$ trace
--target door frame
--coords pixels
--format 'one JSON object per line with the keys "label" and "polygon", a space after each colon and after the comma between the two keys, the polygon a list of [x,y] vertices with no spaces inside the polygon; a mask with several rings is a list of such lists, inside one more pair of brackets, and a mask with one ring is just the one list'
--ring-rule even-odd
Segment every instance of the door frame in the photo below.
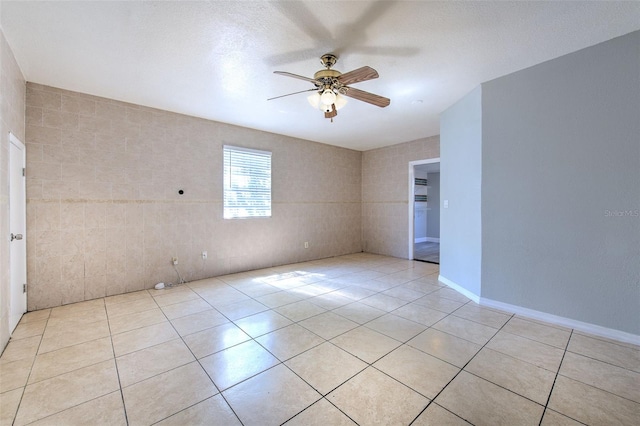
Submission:
{"label": "door frame", "polygon": [[440,157],[422,160],[410,161],[408,165],[408,194],[409,192],[408,201],[408,242],[409,240],[408,249],[408,260],[414,260],[414,222],[415,200],[415,188],[414,184],[415,174],[414,166],[426,164],[440,163]]}
{"label": "door frame", "polygon": [[[9,335],[13,332],[21,317],[27,311],[27,296],[23,286],[27,283],[26,252],[26,182],[24,172],[26,165],[26,147],[13,133],[9,132],[9,217],[10,233],[16,232],[13,215],[16,208],[11,201],[13,197],[13,191],[18,190],[22,192],[22,198],[24,202],[23,206],[18,206],[19,212],[18,220],[23,236],[21,241],[22,245],[16,246],[13,242],[9,242],[9,301]],[[18,256],[22,257],[21,263],[23,267],[22,274],[24,278],[23,283],[14,283],[15,273],[14,256]],[[23,169],[21,184],[16,188],[15,184],[12,180],[12,173],[15,166]],[[20,164],[14,164],[14,159],[12,151],[14,147],[21,151],[21,155]]]}

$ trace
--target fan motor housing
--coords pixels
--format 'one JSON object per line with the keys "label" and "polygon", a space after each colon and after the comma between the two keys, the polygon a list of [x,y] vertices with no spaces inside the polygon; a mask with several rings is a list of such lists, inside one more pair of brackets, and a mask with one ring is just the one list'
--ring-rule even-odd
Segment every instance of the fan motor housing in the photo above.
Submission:
{"label": "fan motor housing", "polygon": [[314,79],[318,80],[327,79],[331,79],[339,77],[341,74],[339,71],[330,69],[324,69],[326,70],[321,70],[315,73],[314,75]]}

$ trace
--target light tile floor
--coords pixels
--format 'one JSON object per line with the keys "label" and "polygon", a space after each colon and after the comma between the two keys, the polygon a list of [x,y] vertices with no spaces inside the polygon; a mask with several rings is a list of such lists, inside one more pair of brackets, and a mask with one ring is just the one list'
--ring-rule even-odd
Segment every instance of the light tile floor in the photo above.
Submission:
{"label": "light tile floor", "polygon": [[640,348],[479,306],[437,281],[438,266],[365,253],[202,280],[162,291],[142,291],[25,314],[0,360],[0,424],[81,425],[155,424],[336,425],[408,424],[421,425],[579,425],[638,424],[640,417]]}

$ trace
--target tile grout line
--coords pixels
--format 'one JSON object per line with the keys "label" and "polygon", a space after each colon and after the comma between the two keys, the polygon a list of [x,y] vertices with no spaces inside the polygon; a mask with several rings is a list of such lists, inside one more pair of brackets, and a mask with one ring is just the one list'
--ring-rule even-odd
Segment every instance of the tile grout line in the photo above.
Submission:
{"label": "tile grout line", "polygon": [[[86,403],[105,396],[116,391],[114,391],[96,397],[72,406],[56,412],[49,414],[44,417],[34,420],[34,422],[42,420],[53,416]],[[49,380],[85,368],[93,366],[106,361],[100,361],[93,364],[71,370],[33,383],[32,384],[40,383],[46,380]],[[106,338],[106,336],[86,341],[63,347],[44,353],[47,354],[55,352],[63,349]],[[49,317],[45,326],[38,349],[44,338],[44,331],[46,331],[46,327],[50,318]],[[30,378],[33,368],[33,366],[38,355],[36,350],[36,357],[34,357],[34,362],[30,370],[29,376]],[[14,419],[12,424],[14,424],[17,417],[17,411]],[[22,396],[18,406],[18,409],[22,403]],[[105,317],[106,315],[106,307],[103,303],[103,308],[105,308]],[[115,365],[115,353],[113,360]],[[26,392],[26,383],[24,389]],[[113,352],[113,344],[112,346],[112,354]],[[116,366],[116,374],[117,372],[117,364]],[[107,324],[109,327],[108,320],[107,320]],[[126,418],[126,411],[125,413],[125,420]],[[75,303],[81,303],[80,301]],[[123,404],[123,410],[124,408],[124,402]],[[119,382],[119,375],[118,380]]]}
{"label": "tile grout line", "polygon": [[[243,424],[238,415],[231,405],[229,403],[218,386],[214,381],[202,364],[200,360],[193,352],[191,348],[184,339],[167,316],[162,307],[159,307],[161,311],[182,342],[192,355],[197,363],[223,399],[238,421],[241,425]],[[167,418],[171,417],[207,400],[216,396],[217,395],[212,395],[208,398],[206,398],[180,410],[167,416]],[[229,318],[220,312],[214,307],[198,293],[188,286],[188,282],[183,284],[184,285],[206,303],[230,321]],[[153,376],[155,377],[166,372]],[[174,370],[182,366],[171,369]],[[165,419],[161,419],[157,422],[164,420]],[[153,295],[151,295],[152,299]]]}
{"label": "tile grout line", "polygon": [[[598,362],[633,373],[638,374],[637,372],[614,364],[584,355],[580,353],[571,351],[568,349],[571,339],[574,336],[573,329],[567,342],[566,347],[564,351],[562,359],[554,380],[554,386],[558,376],[562,376],[568,379],[609,394],[618,398],[623,399],[640,406],[640,402],[618,394],[591,383],[585,382],[577,378],[572,377],[560,374],[560,370],[566,354],[568,353],[589,359]],[[547,403],[548,405],[551,395],[551,391]],[[560,413],[568,417],[568,414]]]}
{"label": "tile grout line", "polygon": [[558,376],[568,348],[571,338],[573,335],[573,330],[571,330],[569,338],[567,341],[562,357],[555,375],[554,380],[548,395],[547,400],[544,406],[542,415],[539,422],[539,426],[541,426],[544,418],[552,395],[555,387]]}
{"label": "tile grout line", "polygon": [[51,314],[51,309],[49,315],[46,320],[45,328],[44,328],[34,355],[24,387],[22,389],[21,395],[11,422],[12,425],[14,425],[21,407],[25,393],[29,384],[29,379],[33,371],[33,367],[37,358],[40,347],[42,343]]}
{"label": "tile grout line", "polygon": [[[282,315],[283,317],[288,319],[292,323],[285,326],[271,331],[255,337],[250,336],[252,341],[253,341],[279,361],[279,363],[255,374],[239,382],[234,384],[225,390],[232,388],[244,382],[277,366],[282,365],[286,368],[297,377],[301,380],[308,386],[320,395],[320,398],[302,410],[283,422],[283,424],[289,421],[308,409],[323,399],[326,399],[323,394],[310,384],[306,380],[300,376],[285,363],[285,362],[311,350],[325,343],[329,343],[329,341],[321,336],[317,335],[314,331],[308,329],[299,323],[305,320],[332,311],[330,310],[324,310],[326,311],[298,321],[294,321],[276,311],[277,308],[295,303],[309,299],[317,296],[311,296],[311,297],[302,299],[300,300],[272,308],[267,306],[267,310],[262,312],[274,312],[279,315]],[[324,341],[319,344],[307,349],[302,352],[291,357],[284,361],[280,360],[275,354],[265,347],[259,342],[256,339],[265,335],[272,333],[290,326],[291,325],[297,325],[307,331],[317,336]],[[245,293],[240,290],[238,290],[255,301],[257,301],[255,298]],[[242,318],[239,318],[238,320],[249,317],[256,314],[252,314]],[[327,294],[340,289],[337,289],[330,292],[324,293],[322,294]],[[289,290],[279,290],[288,293]],[[316,305],[323,309],[323,307]],[[237,327],[239,326],[233,322]],[[273,294],[278,292],[274,292]],[[226,403],[230,406],[230,404]],[[330,401],[327,402],[331,403]]]}
{"label": "tile grout line", "polygon": [[[435,403],[435,401],[438,397],[460,374],[467,366],[477,355],[481,351],[485,348],[488,344],[504,327],[508,321],[497,330],[491,338],[487,340],[487,342],[483,345],[481,347],[464,365],[442,388],[434,397],[434,398],[430,400],[426,407],[417,415],[409,425],[412,425],[420,416],[424,412],[425,412],[432,403]],[[467,419],[462,419],[469,423],[471,423]],[[458,417],[463,418],[461,417],[456,414]]]}
{"label": "tile grout line", "polygon": [[578,330],[574,330],[576,335],[599,341],[600,342],[608,344],[612,344],[622,348],[624,348],[638,351],[639,346],[633,343],[625,341],[617,341],[614,339],[592,334],[589,334],[586,332]]}
{"label": "tile grout line", "polygon": [[[528,400],[536,404],[543,405],[536,401],[535,401],[528,397],[505,387],[501,385],[467,370],[467,373],[475,376],[519,396]],[[528,361],[522,360],[509,354],[503,352],[496,349],[486,348],[495,351],[503,355],[516,360],[544,370],[553,373],[553,371],[543,367],[537,365]],[[538,343],[543,344],[552,348],[561,349],[551,345],[532,339],[528,338],[524,336],[516,335],[517,336],[525,338],[528,340]],[[516,318],[516,314],[512,314],[510,318],[503,325],[498,331],[501,331],[506,333],[513,334],[501,329],[509,323],[511,319]],[[559,369],[565,354],[568,346],[571,335],[571,333],[569,337],[565,346],[565,351],[562,358],[557,371],[556,372],[556,378],[559,373]],[[489,342],[495,335],[477,352],[479,353]],[[464,369],[471,361],[475,356],[467,362],[463,368]],[[465,340],[467,340],[457,336],[452,335],[452,336]],[[547,399],[548,404],[549,399]],[[546,404],[544,408],[546,409]],[[554,382],[555,384],[555,377]]]}
{"label": "tile grout line", "polygon": [[[325,342],[322,343],[306,350],[301,353],[290,358],[291,359],[301,354],[311,350],[316,347],[320,346],[321,344],[328,343],[332,345],[338,349],[343,351],[354,357],[359,360],[365,363],[367,366],[353,375],[349,377],[345,380],[336,386],[324,395],[320,392],[303,378],[300,376],[287,365],[284,365],[289,369],[308,385],[323,397],[320,399],[324,399],[341,412],[356,424],[359,424],[342,410],[330,401],[327,396],[345,383],[362,373],[370,367],[384,374],[400,384],[407,387],[420,395],[423,395],[412,388],[401,382],[395,378],[390,376],[378,369],[373,365],[378,361],[399,348],[406,344],[406,342],[403,342],[372,329],[365,325],[377,319],[386,315],[392,314],[393,311],[384,311],[385,313],[381,315],[362,324],[357,323],[357,326],[338,335],[330,339],[325,339]],[[381,356],[372,362],[370,363],[364,360],[352,353],[342,348],[331,341],[335,338],[345,334],[360,327],[365,327],[372,331],[377,332],[384,336],[388,337],[394,340],[400,344],[387,353]],[[308,409],[319,401],[318,400],[295,415],[286,421],[285,423],[289,421]],[[328,312],[331,312],[344,306],[347,306],[351,304],[357,302],[355,301],[351,302],[351,303],[337,307],[320,314],[314,315],[316,316],[321,315]],[[395,309],[400,309],[401,307],[413,302],[410,301]],[[355,323],[356,322],[351,320],[338,314],[337,315],[342,317]],[[367,296],[370,297],[382,293],[382,291],[374,294],[375,295]],[[407,284],[405,283],[390,288],[395,288],[402,285]],[[315,334],[312,330],[308,330],[311,332]],[[414,336],[406,341],[411,340]],[[340,291],[338,289],[333,291]],[[388,289],[383,291],[388,291]],[[413,322],[415,321],[407,320]],[[416,323],[422,325],[424,324]]]}
{"label": "tile grout line", "polygon": [[[621,366],[608,361],[603,360],[592,356],[586,355],[582,353],[572,351],[567,348],[566,352],[586,358],[587,358],[594,361],[603,363],[616,368],[622,369],[631,373],[638,374],[640,374],[640,371],[633,370],[626,367]],[[639,353],[638,355],[640,356],[640,351],[638,351]],[[639,403],[640,405],[640,402],[636,402]],[[578,335],[580,334],[575,334]],[[593,385],[588,385],[591,386]]]}
{"label": "tile grout line", "polygon": [[[319,394],[322,397],[282,423],[283,425],[302,413],[322,399],[324,399],[350,419],[357,425],[360,425],[346,413],[327,398],[328,395],[347,382],[351,380],[366,370],[367,368],[372,367],[373,363],[369,363],[360,358],[348,351],[338,346],[329,340],[322,338],[326,341],[322,343],[306,350],[301,353],[290,358],[288,360],[292,359],[325,343],[330,344],[338,349],[343,351],[354,357],[367,365],[366,367],[352,375],[325,394],[323,394],[300,375],[283,362],[282,364],[309,386]],[[383,357],[384,355],[376,360],[375,362]],[[396,346],[392,351],[398,348]]]}
{"label": "tile grout line", "polygon": [[[115,367],[116,372],[116,376],[118,380],[119,391],[126,424],[128,425],[129,423],[128,415],[124,398],[124,392],[119,372],[118,364],[117,359],[115,352],[115,348],[113,340],[113,335],[111,331],[111,325],[109,319],[108,311],[105,303],[104,307],[107,318],[107,324],[109,331],[109,336],[111,344],[111,348],[113,356],[113,360]],[[154,303],[158,304],[156,303],[154,298]],[[154,297],[149,294],[152,298]]]}
{"label": "tile grout line", "polygon": [[[203,368],[198,359],[193,353],[188,345],[184,341],[182,337],[175,328],[175,327],[162,308],[157,302],[152,294],[147,289],[143,290],[146,291],[152,299],[155,304],[156,304],[156,308],[160,310],[168,322],[176,333],[178,337],[165,342],[158,343],[144,348],[139,349],[135,351],[124,354],[121,356],[125,356],[143,350],[161,345],[168,342],[180,339],[187,348],[191,353],[195,360],[201,367],[205,373],[209,377],[216,389],[221,394],[219,390],[204,368]],[[191,363],[190,361],[189,363],[180,365],[176,367],[171,368],[165,371],[146,378],[137,382],[133,383],[128,386],[131,386],[137,384],[150,379],[154,377],[157,377],[170,371],[176,370],[178,368],[182,367]],[[126,409],[126,405],[124,402],[123,389],[122,385],[120,381],[119,372],[118,374],[118,378],[120,386],[120,390],[122,397],[125,414],[125,418],[128,425],[128,418]],[[204,400],[195,403],[188,407],[186,407],[166,417],[165,419],[172,416],[204,401]],[[147,326],[144,326],[134,330],[138,330]],[[116,357],[114,352],[114,360],[115,362]],[[214,396],[213,394],[211,397],[204,399],[206,400]],[[194,291],[189,287],[190,291]],[[157,422],[164,420],[164,419],[161,419]],[[117,361],[116,363],[116,370],[117,368]],[[171,306],[170,304],[165,306]],[[199,297],[201,296],[196,293]],[[127,303],[126,301],[122,303]],[[181,303],[180,301],[176,303]],[[151,325],[156,325],[155,323]],[[127,331],[132,331],[131,329]],[[113,348],[114,351],[116,350]],[[205,299],[206,304],[207,303]]]}
{"label": "tile grout line", "polygon": [[[516,357],[510,354],[503,352],[500,350],[492,348],[486,348],[499,353],[505,356],[519,361],[530,365],[553,373],[555,371],[537,365],[529,361],[523,360]],[[510,321],[508,320],[497,330],[505,333],[512,334],[515,336],[520,337],[535,343],[545,345],[553,349],[561,350],[563,349],[539,341],[522,336],[511,333],[501,329]],[[434,330],[458,339],[463,340],[466,342],[471,343],[475,345],[479,345],[479,344],[469,340],[446,331],[441,330],[433,327],[438,322],[442,320],[440,320],[428,327],[428,329],[432,329]],[[435,355],[422,351],[420,348],[408,345],[427,354],[447,363],[452,365],[457,366],[448,361],[441,358]],[[484,346],[490,342],[484,344],[481,349],[484,349]],[[422,334],[426,330],[425,330],[419,334]],[[494,335],[489,340],[493,339]],[[494,328],[493,326],[489,328]],[[482,380],[487,380],[486,378]],[[503,386],[497,385],[501,387]],[[514,393],[516,392],[510,391]],[[443,318],[444,319],[447,317]],[[474,373],[469,373],[472,374]]]}

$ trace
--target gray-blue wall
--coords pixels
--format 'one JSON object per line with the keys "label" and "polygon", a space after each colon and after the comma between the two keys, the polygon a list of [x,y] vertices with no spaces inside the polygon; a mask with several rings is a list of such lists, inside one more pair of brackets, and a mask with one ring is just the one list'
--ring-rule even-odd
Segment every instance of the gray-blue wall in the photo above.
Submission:
{"label": "gray-blue wall", "polygon": [[[482,85],[482,259],[482,296],[488,298],[636,334],[640,334],[640,176],[640,32],[635,32],[486,83]],[[631,211],[631,216],[614,217],[606,214],[615,211]]]}
{"label": "gray-blue wall", "polygon": [[482,133],[481,88],[479,87],[451,107],[441,115],[441,131],[440,140],[441,160],[440,189],[441,207],[446,199],[450,207],[441,209],[440,226],[441,237],[440,242],[440,275],[479,296],[481,285],[481,173]]}
{"label": "gray-blue wall", "polygon": [[[483,84],[444,113],[441,118],[442,199],[450,199],[450,209],[442,211],[441,275],[481,297],[639,335],[640,326],[640,32],[635,32]],[[482,194],[481,208],[475,205]]]}

